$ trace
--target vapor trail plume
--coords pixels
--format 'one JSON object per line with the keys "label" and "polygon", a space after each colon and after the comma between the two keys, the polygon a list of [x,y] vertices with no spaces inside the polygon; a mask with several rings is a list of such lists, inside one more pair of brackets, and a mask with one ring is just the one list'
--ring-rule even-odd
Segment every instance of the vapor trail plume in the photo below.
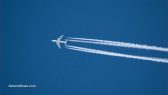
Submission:
{"label": "vapor trail plume", "polygon": [[114,46],[120,47],[131,48],[140,49],[149,50],[160,51],[164,52],[168,52],[168,48],[154,46],[144,45],[131,43],[121,42],[116,41],[112,41],[102,40],[94,39],[80,38],[69,37],[68,36],[67,41],[76,42],[84,43],[97,44],[101,45]]}
{"label": "vapor trail plume", "polygon": [[90,53],[97,54],[105,55],[109,56],[113,56],[127,58],[137,59],[141,60],[145,60],[157,62],[168,63],[168,59],[164,58],[149,57],[143,56],[130,55],[128,54],[118,53],[106,51],[94,49],[87,48],[75,46],[67,45],[64,46],[68,49],[69,49],[78,51]]}

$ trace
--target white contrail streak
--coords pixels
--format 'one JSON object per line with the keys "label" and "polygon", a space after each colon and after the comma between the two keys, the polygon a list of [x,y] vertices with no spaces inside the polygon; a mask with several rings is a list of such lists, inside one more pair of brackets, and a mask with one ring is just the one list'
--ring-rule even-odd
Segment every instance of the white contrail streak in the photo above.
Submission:
{"label": "white contrail streak", "polygon": [[115,46],[129,48],[141,49],[148,50],[160,51],[164,52],[168,52],[168,48],[154,46],[144,45],[137,44],[131,43],[122,42],[114,41],[102,40],[94,39],[80,38],[69,37],[68,36],[67,41],[76,42],[86,43],[97,44],[102,45]]}
{"label": "white contrail streak", "polygon": [[125,54],[112,52],[99,50],[95,49],[93,49],[81,47],[69,45],[65,45],[66,48],[69,49],[78,51],[91,53],[98,54],[106,55],[111,56],[121,57],[128,58],[137,59],[141,60],[145,60],[157,62],[168,63],[168,59],[164,58],[149,57],[144,56],[140,56]]}

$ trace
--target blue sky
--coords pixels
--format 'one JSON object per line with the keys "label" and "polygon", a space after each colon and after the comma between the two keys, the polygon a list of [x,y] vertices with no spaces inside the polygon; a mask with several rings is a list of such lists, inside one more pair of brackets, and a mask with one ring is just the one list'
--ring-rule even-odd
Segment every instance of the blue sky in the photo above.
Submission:
{"label": "blue sky", "polygon": [[[165,0],[82,0],[30,0],[3,0],[2,17],[3,27],[1,33],[2,37],[0,38],[3,45],[1,51],[2,56],[1,71],[3,76],[1,82],[2,94],[7,95],[44,95],[48,94],[65,95],[94,95],[92,94],[101,95],[168,95],[168,75],[167,77],[168,68],[168,64],[158,64],[154,62],[128,59],[83,53],[69,50],[64,48],[60,50],[50,41],[63,34],[67,37],[69,36],[76,37],[82,37],[103,39],[145,44],[168,47],[167,29],[168,21],[168,2]],[[7,85],[11,83],[16,84],[36,84],[38,88],[8,88]],[[162,56],[167,58],[168,54],[162,53],[164,54],[149,52],[141,52],[141,54],[153,56]],[[134,51],[129,51],[123,51],[129,53],[134,53]]]}

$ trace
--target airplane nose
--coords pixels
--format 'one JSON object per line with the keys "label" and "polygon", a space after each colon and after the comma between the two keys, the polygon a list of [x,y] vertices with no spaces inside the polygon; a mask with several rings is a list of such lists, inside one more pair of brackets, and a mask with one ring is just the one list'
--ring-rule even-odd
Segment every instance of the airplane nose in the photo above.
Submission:
{"label": "airplane nose", "polygon": [[52,42],[56,42],[56,40],[51,40]]}

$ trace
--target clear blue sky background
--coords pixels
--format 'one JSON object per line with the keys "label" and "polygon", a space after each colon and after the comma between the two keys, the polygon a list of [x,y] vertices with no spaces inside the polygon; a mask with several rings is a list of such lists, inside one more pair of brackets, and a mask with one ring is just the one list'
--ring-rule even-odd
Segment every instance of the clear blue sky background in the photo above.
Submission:
{"label": "clear blue sky background", "polygon": [[[105,56],[78,52],[65,49],[59,50],[50,40],[54,39],[63,34],[67,37],[69,36],[78,37],[97,38],[102,39],[140,43],[159,46],[168,47],[168,0],[90,0],[3,0],[1,8],[1,15],[2,21],[0,34],[1,44],[0,81],[0,94],[5,95],[168,95],[168,64],[159,64],[155,62],[135,60],[129,59]],[[38,88],[8,88],[8,84],[36,84]],[[140,52],[140,54],[154,56],[159,56],[168,58],[168,54],[164,53],[161,54],[156,52],[152,53],[146,52]],[[134,53],[134,51],[129,51],[128,49],[127,53]]]}

